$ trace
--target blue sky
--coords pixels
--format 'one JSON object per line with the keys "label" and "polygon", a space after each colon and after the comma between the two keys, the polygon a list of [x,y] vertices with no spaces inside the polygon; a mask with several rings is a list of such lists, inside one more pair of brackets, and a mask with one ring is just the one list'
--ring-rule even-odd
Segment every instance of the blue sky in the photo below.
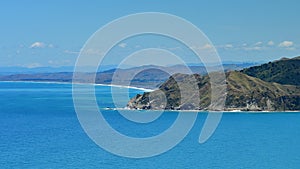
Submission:
{"label": "blue sky", "polygon": [[[98,29],[109,22],[125,15],[141,12],[161,12],[173,14],[188,20],[201,29],[208,37],[217,48],[220,56],[223,61],[236,61],[240,62],[259,61],[268,61],[278,59],[284,56],[289,57],[300,55],[300,24],[299,20],[300,14],[300,1],[296,0],[291,0],[287,1],[281,0],[274,1],[268,0],[263,1],[255,0],[248,1],[232,0],[223,1],[212,0],[200,1],[202,0],[189,1],[167,0],[162,1],[156,0],[107,1],[89,1],[53,0],[49,1],[27,0],[22,1],[10,0],[10,1],[0,1],[0,19],[1,23],[0,40],[0,66],[21,66],[28,67],[51,66],[71,66],[75,63],[78,53],[88,38]],[[126,52],[135,52],[129,45],[140,45],[123,42],[113,53],[121,56],[126,48]],[[157,47],[150,41],[151,47]],[[178,46],[169,46],[169,48],[175,48]]]}

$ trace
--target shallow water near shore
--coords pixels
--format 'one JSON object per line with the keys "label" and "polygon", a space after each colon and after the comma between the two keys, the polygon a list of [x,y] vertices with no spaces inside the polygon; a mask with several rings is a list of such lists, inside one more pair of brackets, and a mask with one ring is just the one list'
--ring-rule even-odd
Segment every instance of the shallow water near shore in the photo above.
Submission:
{"label": "shallow water near shore", "polygon": [[[0,168],[156,168],[196,168],[296,168],[300,167],[300,113],[295,112],[257,113],[225,113],[217,129],[211,138],[203,144],[198,144],[198,138],[207,113],[199,113],[195,125],[184,140],[168,152],[150,158],[138,159],[125,158],[114,155],[97,146],[85,133],[81,127],[75,112],[72,97],[72,84],[40,83],[8,82],[0,82],[0,155]],[[97,101],[105,118],[113,128],[126,135],[134,137],[147,137],[154,136],[165,130],[173,123],[177,116],[176,112],[166,112],[154,122],[143,124],[134,123],[127,120],[119,114],[112,101],[110,86],[95,86],[96,90]],[[131,97],[144,91],[137,89],[128,89]]]}

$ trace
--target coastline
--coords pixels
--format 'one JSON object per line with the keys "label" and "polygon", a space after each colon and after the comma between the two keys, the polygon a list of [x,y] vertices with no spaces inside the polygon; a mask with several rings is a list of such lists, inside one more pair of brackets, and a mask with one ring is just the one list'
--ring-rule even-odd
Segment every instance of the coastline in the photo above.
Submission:
{"label": "coastline", "polygon": [[[225,111],[227,110],[222,111],[204,110],[164,110],[162,111],[171,112],[184,112],[201,113],[225,113],[242,114],[265,114],[282,113],[300,113],[300,110],[296,110],[280,111],[234,111],[236,110],[230,111]],[[106,110],[108,109],[119,110],[137,111],[161,111],[163,110],[140,109],[131,109],[126,107],[124,108],[102,108]]]}
{"label": "coastline", "polygon": [[143,88],[131,86],[120,85],[110,84],[94,84],[92,85],[99,86],[105,86],[118,87],[123,88],[134,89],[141,90],[147,92],[151,92],[155,90],[153,89]]}
{"label": "coastline", "polygon": [[[188,112],[207,113],[229,113],[242,114],[246,113],[251,114],[264,114],[271,113],[269,114],[276,113],[300,113],[300,110],[296,110],[276,111],[244,111],[237,109],[235,110],[226,110],[222,111],[206,110],[165,110],[163,111],[172,112]],[[144,92],[149,92],[154,91],[154,89],[150,89],[137,87],[131,86],[120,85],[110,84],[104,84],[84,83],[80,83],[64,82],[44,81],[0,81],[1,84],[1,82],[18,83],[33,83],[52,84],[67,84],[71,85],[72,84],[85,85],[104,86],[115,87],[133,89],[140,90]],[[120,110],[129,110],[129,111],[133,110],[142,111],[147,111],[143,109],[139,109],[119,108],[113,108],[111,109]],[[149,110],[152,111],[162,111],[160,110]]]}
{"label": "coastline", "polygon": [[102,86],[106,86],[115,87],[124,88],[140,90],[146,92],[150,92],[155,90],[153,89],[143,88],[132,86],[119,85],[111,84],[103,84],[87,83],[79,83],[67,82],[63,82],[47,81],[0,81],[1,82],[6,82],[23,83],[34,83],[51,84],[70,84],[87,85]]}

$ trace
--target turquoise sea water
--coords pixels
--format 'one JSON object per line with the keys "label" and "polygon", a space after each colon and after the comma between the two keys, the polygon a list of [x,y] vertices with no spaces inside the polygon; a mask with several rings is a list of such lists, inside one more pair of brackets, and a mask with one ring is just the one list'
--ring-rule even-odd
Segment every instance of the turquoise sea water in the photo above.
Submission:
{"label": "turquoise sea water", "polygon": [[[85,133],[81,127],[74,111],[71,88],[71,84],[58,84],[11,82],[0,82],[0,168],[113,168],[136,169],[147,168],[168,168],[172,169],[177,168],[195,169],[204,168],[280,168],[300,168],[300,113],[264,113],[260,114],[232,113],[224,114],[219,126],[213,136],[205,144],[199,144],[198,139],[200,131],[207,114],[203,113],[199,114],[195,125],[185,139],[174,148],[167,152],[158,156],[142,159],[131,159],[113,155],[97,146]],[[176,117],[177,113],[171,112],[166,112],[155,122],[143,125],[130,122],[122,117],[116,110],[105,110],[103,113],[108,122],[117,130],[127,135],[138,137],[146,137],[158,134],[170,126]],[[110,94],[110,87],[104,86],[96,86],[96,94],[100,108],[114,107]],[[135,89],[130,89],[131,96],[143,92]]]}

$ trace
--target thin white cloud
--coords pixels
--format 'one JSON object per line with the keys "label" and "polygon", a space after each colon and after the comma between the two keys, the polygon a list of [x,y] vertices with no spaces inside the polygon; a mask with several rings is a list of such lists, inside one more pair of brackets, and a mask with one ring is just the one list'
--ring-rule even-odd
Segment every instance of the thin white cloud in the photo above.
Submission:
{"label": "thin white cloud", "polygon": [[258,42],[253,45],[255,46],[259,46],[263,44],[263,42]]}
{"label": "thin white cloud", "polygon": [[266,44],[270,46],[272,46],[276,44],[272,41],[270,41]]}
{"label": "thin white cloud", "polygon": [[235,48],[233,44],[226,44],[224,45],[220,45],[216,46],[216,48],[228,50],[230,49],[234,49]]}
{"label": "thin white cloud", "polygon": [[295,44],[291,41],[285,41],[281,42],[278,46],[284,48],[290,48]]}
{"label": "thin white cloud", "polygon": [[213,46],[209,44],[205,44],[205,45],[200,48],[205,50],[206,49],[212,49],[213,47]]}
{"label": "thin white cloud", "polygon": [[118,46],[122,48],[124,48],[128,45],[125,43],[120,43]]}
{"label": "thin white cloud", "polygon": [[254,46],[250,47],[244,47],[243,49],[247,51],[259,51],[265,49],[263,47],[259,46]]}
{"label": "thin white cloud", "polygon": [[43,66],[39,63],[32,63],[27,65],[24,67],[30,68],[34,68],[41,67]]}
{"label": "thin white cloud", "polygon": [[38,41],[33,43],[32,43],[29,48],[33,49],[36,48],[53,48],[56,46],[52,44],[47,44],[43,42]]}
{"label": "thin white cloud", "polygon": [[224,46],[225,49],[231,49],[235,47],[231,44],[227,44],[225,45]]}
{"label": "thin white cloud", "polygon": [[269,41],[265,43],[261,41],[259,41],[251,45],[245,44],[247,43],[242,44],[241,48],[240,49],[247,51],[260,51],[270,49],[271,45],[272,46],[276,44],[272,41]]}
{"label": "thin white cloud", "polygon": [[49,64],[53,66],[64,66],[69,65],[73,62],[70,60],[49,60],[48,63]]}
{"label": "thin white cloud", "polygon": [[64,53],[69,54],[79,54],[79,52],[75,51],[65,50]]}
{"label": "thin white cloud", "polygon": [[45,48],[46,46],[46,44],[42,42],[35,42],[29,46],[31,47],[29,48]]}
{"label": "thin white cloud", "polygon": [[213,46],[209,44],[206,44],[202,46],[193,46],[189,47],[190,49],[195,50],[208,50],[213,48]]}
{"label": "thin white cloud", "polygon": [[[250,44],[248,43],[234,44],[234,45],[229,43],[227,44],[215,46],[219,49],[230,50],[236,50],[253,51],[257,51],[272,50],[276,50],[275,45],[286,50],[297,50],[298,48],[298,47],[294,42],[290,41],[283,41],[277,45],[274,41],[270,40],[265,42],[259,41],[255,43]],[[209,44],[207,44],[201,47],[189,47],[192,49],[202,50],[214,48]]]}
{"label": "thin white cloud", "polygon": [[104,52],[100,51],[99,49],[93,48],[88,48],[90,49],[86,49],[81,52],[82,54],[89,55],[104,55]]}
{"label": "thin white cloud", "polygon": [[296,48],[294,47],[290,47],[286,48],[286,50],[296,50]]}

